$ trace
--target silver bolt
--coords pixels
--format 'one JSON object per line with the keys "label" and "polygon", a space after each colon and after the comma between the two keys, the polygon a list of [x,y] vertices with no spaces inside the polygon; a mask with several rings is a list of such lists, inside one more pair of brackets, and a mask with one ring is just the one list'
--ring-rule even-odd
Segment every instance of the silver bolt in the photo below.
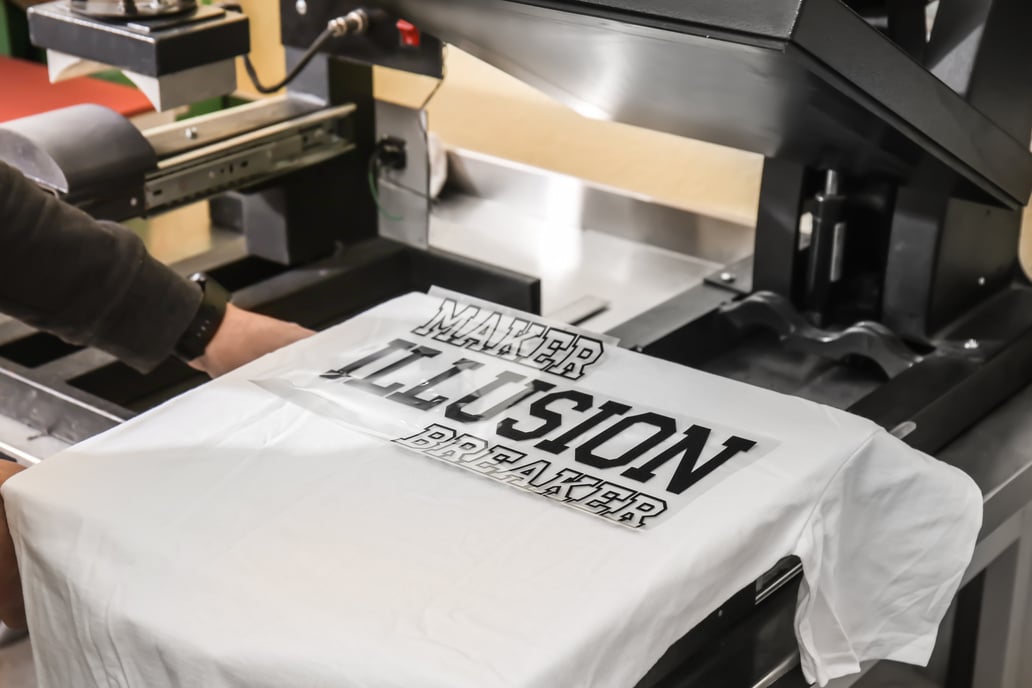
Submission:
{"label": "silver bolt", "polygon": [[720,281],[725,283],[730,284],[734,283],[737,279],[736,275],[732,273],[728,272],[724,272],[719,275]]}
{"label": "silver bolt", "polygon": [[840,187],[840,174],[835,170],[828,170],[826,174],[824,194],[826,196],[834,196],[838,195]]}
{"label": "silver bolt", "polygon": [[987,282],[987,280],[984,276],[978,278],[978,285],[981,286],[985,286]]}
{"label": "silver bolt", "polygon": [[351,34],[364,34],[369,26],[369,17],[366,11],[362,9],[356,9],[341,17],[335,17],[328,22],[327,27],[335,38]]}
{"label": "silver bolt", "polygon": [[135,207],[134,208],[138,206],[138,200],[136,197],[132,197],[129,202],[131,207]]}
{"label": "silver bolt", "polygon": [[196,127],[192,126],[185,129],[184,133],[185,137],[189,140],[194,140],[198,138],[198,131]]}
{"label": "silver bolt", "polygon": [[980,345],[978,341],[974,339],[968,339],[964,344],[964,349],[971,351],[979,349]]}
{"label": "silver bolt", "polygon": [[308,7],[306,0],[296,0],[295,7],[297,14],[303,16],[307,14]]}

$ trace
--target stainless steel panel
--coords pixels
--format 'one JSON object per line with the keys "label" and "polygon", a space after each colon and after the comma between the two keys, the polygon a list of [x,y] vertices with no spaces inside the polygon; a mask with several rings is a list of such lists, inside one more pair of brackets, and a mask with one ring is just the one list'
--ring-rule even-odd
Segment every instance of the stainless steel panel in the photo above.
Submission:
{"label": "stainless steel panel", "polygon": [[758,41],[759,45],[730,44],[700,36],[501,0],[380,0],[376,3],[417,24],[420,28],[496,66],[589,117],[624,122],[651,129],[713,141],[774,156],[782,146],[781,133],[774,123],[787,121],[798,91],[787,84],[803,86],[809,77],[785,59],[782,41]]}
{"label": "stainless steel panel", "polygon": [[54,455],[68,447],[70,443],[57,439],[0,414],[0,456],[5,456],[25,466],[30,466]]}
{"label": "stainless steel panel", "polygon": [[575,178],[467,150],[456,149],[449,152],[447,192],[502,204],[521,214],[546,219],[559,202],[563,207],[562,213],[580,226],[615,236],[645,243],[720,264],[729,264],[750,255],[755,228],[659,203],[650,198],[614,188],[594,184]]}
{"label": "stainless steel panel", "polygon": [[[407,162],[403,169],[381,169],[379,175],[379,235],[419,248],[427,248],[429,244],[429,214],[430,210],[429,181],[430,177],[426,112],[382,101],[376,101],[377,142],[392,136],[405,141]],[[373,161],[369,161],[370,170],[373,171]]]}
{"label": "stainless steel panel", "polygon": [[775,37],[717,29],[691,21],[707,12],[674,8],[667,14],[683,14],[683,21],[649,21],[628,7],[616,18],[583,2],[527,2],[508,0],[377,0],[376,5],[413,22],[427,33],[462,48],[548,94],[587,117],[625,122],[648,129],[696,138],[820,168],[835,168],[846,174],[876,175],[938,191],[951,189],[975,198],[993,197],[1009,206],[1025,202],[1032,179],[1032,156],[1011,137],[839,1],[819,0],[804,2],[793,32]]}
{"label": "stainless steel panel", "polygon": [[451,180],[447,189],[432,210],[429,242],[435,247],[542,279],[542,309],[545,316],[564,317],[568,309],[585,300],[605,303],[608,307],[580,324],[585,328],[607,331],[698,284],[728,263],[748,255],[752,247],[753,229],[707,218],[573,178],[464,151],[450,153]]}
{"label": "stainless steel panel", "polygon": [[71,444],[86,439],[118,425],[127,418],[127,413],[105,403],[89,404],[76,390],[56,380],[44,383],[28,378],[18,366],[6,362],[0,369],[0,419],[4,424],[0,429],[0,451],[21,462],[32,463],[60,448],[56,443]]}

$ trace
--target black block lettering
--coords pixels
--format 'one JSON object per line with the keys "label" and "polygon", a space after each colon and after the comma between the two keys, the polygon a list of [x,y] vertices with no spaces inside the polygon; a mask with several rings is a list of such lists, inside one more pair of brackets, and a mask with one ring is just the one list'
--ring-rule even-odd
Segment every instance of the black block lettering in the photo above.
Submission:
{"label": "black block lettering", "polygon": [[[576,448],[575,461],[602,469],[616,468],[627,465],[671,436],[676,430],[676,421],[672,418],[655,413],[649,412],[622,419]],[[595,450],[637,425],[650,425],[656,428],[655,432],[649,437],[626,451],[618,457],[609,459],[597,454]]]}
{"label": "black block lettering", "polygon": [[569,351],[576,339],[576,335],[562,330],[550,328],[543,337],[538,347],[528,354],[530,357],[529,364],[536,368],[547,369],[567,357]]}
{"label": "black block lettering", "polygon": [[757,443],[737,436],[733,436],[724,442],[724,449],[696,470],[685,470],[684,464],[679,465],[677,470],[667,489],[671,493],[680,495],[688,489],[739,454],[750,451]]}
{"label": "black block lettering", "polygon": [[554,388],[554,384],[536,380],[531,381],[520,391],[479,414],[472,414],[465,412],[464,408],[489,395],[504,385],[524,380],[525,376],[508,371],[504,371],[498,375],[494,381],[448,405],[446,409],[446,416],[450,419],[465,423],[472,423],[490,420],[499,414],[519,404],[528,398],[538,393]]}
{"label": "black block lettering", "polygon": [[498,470],[503,470],[506,464],[513,464],[525,458],[526,454],[501,445],[496,445],[489,450],[487,455],[480,457],[475,457],[465,460],[466,467],[481,473],[492,473]]}
{"label": "black block lettering", "polygon": [[396,351],[407,351],[416,347],[416,344],[400,339],[395,339],[384,348],[343,367],[331,370],[321,375],[322,378],[327,379],[334,380],[350,376],[351,373],[376,361],[381,359]]}
{"label": "black block lettering", "polygon": [[447,401],[447,397],[438,395],[428,399],[420,398],[420,394],[460,374],[466,370],[474,370],[480,368],[483,364],[465,359],[460,359],[449,369],[407,390],[393,393],[387,398],[423,411],[429,410]]}
{"label": "black block lettering", "polygon": [[495,343],[490,346],[496,356],[511,360],[523,358],[538,346],[539,342],[533,341],[541,336],[547,327],[538,323],[532,323],[520,318],[515,318],[504,335]]}
{"label": "black block lettering", "polygon": [[421,346],[416,346],[409,355],[402,359],[370,374],[362,378],[350,378],[343,383],[379,396],[385,396],[403,387],[404,383],[398,382],[383,386],[375,384],[373,381],[395,372],[415,362],[425,358],[433,358],[439,355],[441,351]]}
{"label": "black block lettering", "polygon": [[621,415],[630,410],[630,406],[614,401],[607,401],[601,406],[596,414],[583,421],[577,426],[558,437],[538,443],[536,447],[555,455],[561,454],[569,448],[569,443],[600,424],[616,415]]}
{"label": "black block lettering", "polygon": [[536,480],[551,467],[551,462],[544,460],[537,460],[529,463],[519,465],[509,469],[496,472],[492,477],[500,482],[504,482],[517,487],[528,487],[533,486],[535,480]]}
{"label": "black block lettering", "polygon": [[647,521],[660,515],[667,510],[667,503],[663,500],[639,492],[628,505],[614,511],[604,514],[605,517],[633,528],[640,528],[646,525]]}
{"label": "black block lettering", "polygon": [[[597,492],[601,479],[586,475],[571,469],[562,469],[553,479],[539,486],[539,493],[550,498],[560,501],[574,501],[588,497]],[[572,490],[581,490],[582,494],[574,495]]]}
{"label": "black block lettering", "polygon": [[450,462],[459,462],[483,453],[488,447],[488,442],[480,438],[464,433],[446,446],[425,450],[424,453],[431,457]]}
{"label": "black block lettering", "polygon": [[581,335],[566,358],[560,362],[547,369],[550,372],[572,380],[578,380],[585,374],[585,370],[599,360],[604,352],[604,343],[600,340]]}
{"label": "black block lettering", "polygon": [[530,407],[529,414],[544,421],[535,428],[524,430],[516,429],[517,420],[509,418],[498,423],[496,431],[500,436],[519,441],[525,441],[537,439],[546,435],[561,426],[563,418],[559,412],[550,410],[550,405],[561,400],[569,400],[574,402],[572,410],[583,411],[591,408],[594,402],[593,396],[583,392],[571,390],[552,393],[534,402]]}
{"label": "black block lettering", "polygon": [[432,337],[437,340],[447,342],[454,336],[456,332],[464,326],[480,312],[479,307],[472,305],[465,305],[458,311],[458,303],[453,299],[447,298],[442,301],[436,314],[426,323],[414,329],[413,333],[423,336]]}
{"label": "black block lettering", "polygon": [[456,335],[452,342],[457,346],[466,347],[476,351],[483,351],[489,344],[499,326],[501,319],[501,312],[492,312],[482,321],[472,321],[469,325]]}
{"label": "black block lettering", "polygon": [[711,432],[709,428],[693,425],[684,432],[685,438],[661,453],[645,464],[639,467],[633,467],[623,472],[622,476],[644,483],[656,476],[654,472],[681,453],[682,457],[678,471],[685,470],[691,472],[695,467],[709,439]]}
{"label": "black block lettering", "polygon": [[420,432],[409,437],[394,440],[394,442],[402,446],[419,451],[424,451],[440,447],[449,444],[454,441],[457,433],[453,430],[444,426],[436,424],[432,424]]}
{"label": "black block lettering", "polygon": [[603,514],[620,509],[629,504],[632,497],[639,493],[634,490],[606,482],[599,486],[599,491],[589,499],[583,499],[578,502],[583,508],[598,514]]}

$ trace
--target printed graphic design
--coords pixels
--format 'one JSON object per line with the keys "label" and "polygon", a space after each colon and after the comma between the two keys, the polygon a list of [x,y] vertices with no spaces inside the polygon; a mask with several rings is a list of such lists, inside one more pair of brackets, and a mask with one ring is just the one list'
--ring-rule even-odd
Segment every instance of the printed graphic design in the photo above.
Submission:
{"label": "printed graphic design", "polygon": [[413,334],[517,363],[574,381],[581,379],[590,368],[600,362],[605,350],[605,344],[602,338],[555,326],[551,326],[540,320],[509,314],[494,307],[484,307],[468,302],[461,303],[456,298],[444,297],[434,317],[413,330]]}
{"label": "printed graphic design", "polygon": [[338,362],[309,384],[285,390],[279,385],[258,383],[316,412],[420,454],[633,529],[657,525],[689,502],[693,487],[735,459],[755,460],[778,445],[774,440],[601,395],[588,387],[592,373],[602,369],[613,340],[491,305],[445,293],[431,316],[422,318],[417,325],[359,350],[341,353]]}

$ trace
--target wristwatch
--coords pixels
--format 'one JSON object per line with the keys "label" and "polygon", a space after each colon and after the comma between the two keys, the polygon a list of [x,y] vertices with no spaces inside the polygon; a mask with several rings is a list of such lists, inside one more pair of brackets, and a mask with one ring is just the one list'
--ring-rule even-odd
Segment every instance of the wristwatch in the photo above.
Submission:
{"label": "wristwatch", "polygon": [[230,293],[216,281],[204,273],[196,273],[189,279],[201,288],[202,298],[195,316],[181,337],[174,349],[175,355],[183,361],[189,362],[201,357],[214,337],[225,316],[227,305],[230,299]]}

